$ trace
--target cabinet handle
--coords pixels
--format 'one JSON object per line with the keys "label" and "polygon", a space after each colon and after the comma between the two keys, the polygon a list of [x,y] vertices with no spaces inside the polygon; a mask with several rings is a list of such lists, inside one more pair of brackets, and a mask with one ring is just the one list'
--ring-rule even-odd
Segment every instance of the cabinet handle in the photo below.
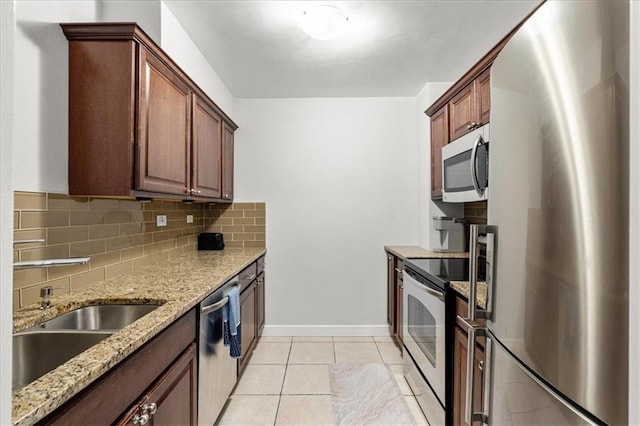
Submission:
{"label": "cabinet handle", "polygon": [[250,281],[253,281],[251,280],[255,279],[256,275],[254,274],[250,274],[252,275],[248,275],[244,276],[244,279],[246,279]]}
{"label": "cabinet handle", "polygon": [[393,260],[393,257],[392,256],[388,256],[388,260],[391,260],[389,261]]}
{"label": "cabinet handle", "polygon": [[193,189],[192,190],[191,189],[192,193],[199,194],[201,193],[201,190],[197,190]]}
{"label": "cabinet handle", "polygon": [[153,403],[149,404],[144,404],[142,408],[143,412],[147,412],[151,415],[154,415],[157,411],[157,405],[156,403]]}
{"label": "cabinet handle", "polygon": [[404,272],[402,270],[398,268],[394,268],[396,272],[400,273]]}
{"label": "cabinet handle", "polygon": [[476,128],[479,127],[479,123],[473,122],[471,122],[467,127],[468,130],[471,130]]}
{"label": "cabinet handle", "polygon": [[187,194],[190,194],[192,191],[192,189],[188,188],[184,188],[184,192]]}

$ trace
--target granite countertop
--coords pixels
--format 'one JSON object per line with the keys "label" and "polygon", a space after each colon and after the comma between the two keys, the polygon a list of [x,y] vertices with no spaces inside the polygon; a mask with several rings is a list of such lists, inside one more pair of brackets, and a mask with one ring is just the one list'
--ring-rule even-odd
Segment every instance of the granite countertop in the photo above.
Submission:
{"label": "granite countertop", "polygon": [[119,303],[138,304],[163,304],[159,308],[80,354],[66,363],[12,394],[12,424],[21,426],[33,424],[42,419],[129,355],[199,303],[204,298],[266,252],[264,249],[227,249],[222,251],[192,252],[161,265],[153,265],[64,295],[52,297],[52,307],[44,312],[36,304],[14,312],[14,332],[20,331],[82,306]]}
{"label": "granite countertop", "polygon": [[[487,283],[483,281],[478,281],[476,291],[476,301],[478,306],[483,309],[486,309]],[[451,288],[461,295],[469,299],[469,281],[451,281],[449,284]]]}
{"label": "granite countertop", "polygon": [[417,246],[403,246],[385,245],[384,249],[389,252],[404,259],[417,258],[468,258],[468,252],[437,252]]}

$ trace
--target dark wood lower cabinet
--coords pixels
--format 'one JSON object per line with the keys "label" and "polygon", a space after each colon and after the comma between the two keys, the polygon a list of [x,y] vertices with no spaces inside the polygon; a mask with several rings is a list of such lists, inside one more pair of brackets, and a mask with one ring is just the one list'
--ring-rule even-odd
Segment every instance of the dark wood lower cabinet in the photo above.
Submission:
{"label": "dark wood lower cabinet", "polygon": [[[465,410],[467,382],[467,369],[468,341],[467,333],[460,327],[456,324],[454,334],[454,353],[453,416],[454,425],[467,425],[465,418]],[[482,409],[482,386],[483,374],[484,354],[483,339],[478,339],[475,348],[474,381],[474,397],[473,404],[474,412],[480,412]],[[466,316],[467,302],[457,296],[456,301],[456,310],[459,315]],[[481,425],[481,422],[476,421],[473,425]]]}
{"label": "dark wood lower cabinet", "polygon": [[256,331],[257,327],[256,316],[256,282],[255,280],[240,294],[241,328],[241,352],[242,356],[239,360],[238,369],[239,374],[243,371],[246,366],[254,346],[256,338]]}
{"label": "dark wood lower cabinet", "polygon": [[258,275],[256,282],[257,298],[256,308],[257,326],[257,337],[261,336],[264,328],[265,322],[265,276],[264,271]]}
{"label": "dark wood lower cabinet", "polygon": [[[39,424],[73,425],[88,424],[113,424],[122,421],[133,407],[137,407],[144,396],[163,395],[166,402],[156,403],[159,408],[162,404],[162,414],[159,418],[181,419],[172,424],[195,424],[196,396],[197,377],[195,373],[195,354],[189,355],[189,350],[195,346],[196,334],[196,311],[191,310],[107,373],[44,419]],[[173,393],[172,386],[181,388],[186,394]],[[163,382],[168,388],[162,388]]]}
{"label": "dark wood lower cabinet", "polygon": [[402,274],[404,262],[403,259],[388,252],[387,253],[387,320],[390,335],[394,338],[395,343],[401,348],[403,344],[403,278]]}
{"label": "dark wood lower cabinet", "polygon": [[116,424],[120,426],[129,425],[139,425],[148,415],[148,425],[196,425],[197,391],[197,353],[196,344],[192,343],[189,347],[181,356],[156,382],[139,402]]}

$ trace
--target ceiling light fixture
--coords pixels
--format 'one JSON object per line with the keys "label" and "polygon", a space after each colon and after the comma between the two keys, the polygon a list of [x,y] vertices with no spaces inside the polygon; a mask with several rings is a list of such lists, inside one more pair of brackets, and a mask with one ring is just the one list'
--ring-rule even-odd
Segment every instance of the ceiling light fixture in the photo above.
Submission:
{"label": "ceiling light fixture", "polygon": [[310,8],[304,11],[300,19],[299,25],[302,30],[311,37],[318,40],[327,40],[335,38],[344,33],[346,29],[349,19],[347,15],[335,6],[327,5],[319,5]]}

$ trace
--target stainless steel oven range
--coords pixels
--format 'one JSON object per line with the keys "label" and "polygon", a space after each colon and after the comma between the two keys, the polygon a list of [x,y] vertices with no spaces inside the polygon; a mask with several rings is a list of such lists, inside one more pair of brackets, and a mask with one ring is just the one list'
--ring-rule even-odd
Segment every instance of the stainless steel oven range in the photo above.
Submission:
{"label": "stainless steel oven range", "polygon": [[403,350],[404,374],[431,426],[452,424],[453,419],[452,402],[453,368],[453,328],[455,320],[455,296],[448,286],[449,281],[468,280],[468,259],[445,259],[408,259],[404,264],[403,280],[404,286],[404,315],[403,322],[404,346]]}

